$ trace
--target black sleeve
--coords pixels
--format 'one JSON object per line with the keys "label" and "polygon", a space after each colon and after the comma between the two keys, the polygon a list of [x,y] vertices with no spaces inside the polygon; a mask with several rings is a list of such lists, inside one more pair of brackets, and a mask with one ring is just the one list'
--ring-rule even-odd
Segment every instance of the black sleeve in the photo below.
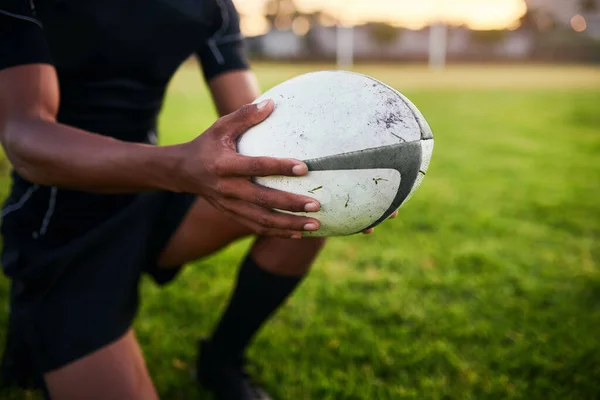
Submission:
{"label": "black sleeve", "polygon": [[41,22],[35,16],[35,11],[33,8],[33,3],[29,0],[0,0],[0,70],[15,66],[28,64],[43,63],[50,63],[50,55],[46,43]]}
{"label": "black sleeve", "polygon": [[214,15],[213,22],[206,40],[200,47],[197,52],[199,58],[202,66],[206,81],[222,73],[233,70],[248,69],[248,63],[243,46],[243,37],[240,31],[240,19],[232,0],[214,0],[217,6]]}

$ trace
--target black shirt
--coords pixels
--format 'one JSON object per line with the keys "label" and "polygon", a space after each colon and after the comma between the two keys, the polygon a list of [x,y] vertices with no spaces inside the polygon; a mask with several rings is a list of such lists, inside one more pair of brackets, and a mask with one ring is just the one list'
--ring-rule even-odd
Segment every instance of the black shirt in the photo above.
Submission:
{"label": "black shirt", "polygon": [[[192,55],[197,55],[207,80],[227,71],[247,68],[239,26],[239,17],[231,0],[0,0],[0,70],[14,66],[36,63],[52,64],[57,70],[60,90],[58,121],[92,132],[128,141],[152,143],[156,122],[168,82],[181,63]],[[20,238],[39,239],[50,236],[63,243],[100,223],[133,201],[136,195],[103,195],[34,185],[13,173],[13,186],[2,213],[5,231]]]}
{"label": "black shirt", "polygon": [[0,69],[30,63],[48,63],[55,66],[59,80],[61,101],[58,121],[93,132],[112,136],[123,140],[145,142],[149,131],[153,130],[168,82],[181,63],[193,54],[198,56],[207,80],[227,70],[247,68],[247,63],[243,53],[238,15],[231,0],[34,0],[0,0]]}

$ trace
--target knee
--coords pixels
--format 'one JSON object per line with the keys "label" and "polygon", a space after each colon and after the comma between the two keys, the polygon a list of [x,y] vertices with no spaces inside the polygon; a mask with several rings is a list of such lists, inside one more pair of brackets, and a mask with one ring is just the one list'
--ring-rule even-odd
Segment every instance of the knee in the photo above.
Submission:
{"label": "knee", "polygon": [[262,237],[257,240],[252,249],[252,255],[257,264],[270,272],[287,275],[302,275],[308,271],[326,242],[325,238],[304,238],[299,240],[289,239],[270,238]]}

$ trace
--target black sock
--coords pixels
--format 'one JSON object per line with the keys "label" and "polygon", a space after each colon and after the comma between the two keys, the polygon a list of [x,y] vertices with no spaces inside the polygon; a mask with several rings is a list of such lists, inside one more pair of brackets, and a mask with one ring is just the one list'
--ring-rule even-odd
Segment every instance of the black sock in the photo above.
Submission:
{"label": "black sock", "polygon": [[212,349],[221,356],[232,361],[241,361],[245,348],[262,325],[285,300],[302,280],[302,276],[298,277],[273,274],[261,268],[254,260],[249,254],[241,265],[235,289],[227,307],[210,340]]}

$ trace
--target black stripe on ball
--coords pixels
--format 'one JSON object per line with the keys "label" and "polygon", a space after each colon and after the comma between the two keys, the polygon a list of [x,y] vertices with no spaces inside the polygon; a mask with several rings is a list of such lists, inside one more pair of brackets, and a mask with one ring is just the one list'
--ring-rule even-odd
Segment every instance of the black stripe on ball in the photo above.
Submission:
{"label": "black stripe on ball", "polygon": [[390,206],[382,216],[374,223],[360,231],[374,227],[387,219],[399,207],[409,194],[415,183],[421,166],[422,156],[422,148],[419,141],[406,142],[385,146],[308,160],[304,160],[310,171],[344,170],[367,169],[395,169],[401,174],[400,185],[395,197]]}

